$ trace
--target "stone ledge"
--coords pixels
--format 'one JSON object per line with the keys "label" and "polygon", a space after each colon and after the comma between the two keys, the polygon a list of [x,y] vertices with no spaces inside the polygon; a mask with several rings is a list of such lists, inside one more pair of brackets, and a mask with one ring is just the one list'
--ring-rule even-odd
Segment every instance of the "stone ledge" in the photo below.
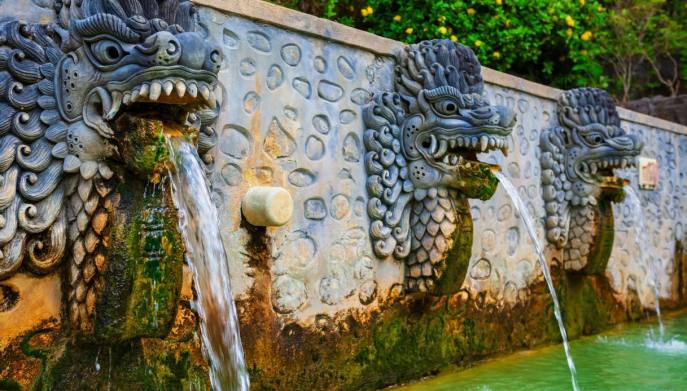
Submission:
{"label": "stone ledge", "polygon": [[242,16],[257,21],[277,26],[322,38],[331,41],[366,50],[379,55],[393,56],[395,52],[404,45],[400,42],[382,37],[344,25],[270,3],[258,0],[193,0],[194,3],[210,7],[227,13]]}
{"label": "stone ledge", "polygon": [[[325,39],[334,42],[362,49],[379,55],[392,56],[405,44],[334,22],[260,0],[192,0],[197,4],[216,9],[220,11],[245,17],[254,20]],[[488,83],[519,91],[542,98],[556,100],[561,92],[561,90],[491,69],[486,67],[482,67],[483,79]],[[618,107],[618,111],[621,119],[626,121],[661,129],[679,134],[687,135],[687,127],[665,120]]]}

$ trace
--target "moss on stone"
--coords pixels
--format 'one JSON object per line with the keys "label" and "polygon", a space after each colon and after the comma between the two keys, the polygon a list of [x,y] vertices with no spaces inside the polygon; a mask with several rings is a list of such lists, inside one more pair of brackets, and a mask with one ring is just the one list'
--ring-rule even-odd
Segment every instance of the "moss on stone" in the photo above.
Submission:
{"label": "moss on stone", "polygon": [[178,231],[177,215],[172,205],[168,189],[149,189],[146,193],[141,183],[137,186],[130,182],[123,191],[118,224],[111,233],[112,246],[108,250],[108,282],[96,308],[97,320],[96,334],[98,340],[110,342],[122,341],[141,336],[154,337],[163,337],[168,333],[175,316],[182,282],[184,249],[182,239]]}
{"label": "moss on stone", "polygon": [[615,234],[613,210],[611,201],[607,198],[602,198],[599,202],[596,214],[597,234],[594,238],[594,243],[588,258],[587,266],[582,271],[583,273],[603,276],[605,272],[613,246]]}
{"label": "moss on stone", "polygon": [[[332,390],[370,390],[415,379],[436,373],[449,365],[468,365],[485,357],[497,355],[561,341],[553,311],[553,306],[544,281],[529,286],[530,295],[526,301],[512,306],[491,304],[484,293],[467,299],[467,291],[440,297],[417,294],[384,304],[371,318],[359,319],[353,313],[342,318],[319,322],[311,328],[304,328],[275,317],[258,319],[242,317],[242,335],[253,387],[258,390],[284,389],[295,390],[327,389]],[[616,301],[606,279],[588,275],[568,276],[556,269],[556,284],[571,338],[602,331],[619,322],[629,318],[624,306]],[[268,302],[245,301],[239,303],[244,314],[256,310]]]}

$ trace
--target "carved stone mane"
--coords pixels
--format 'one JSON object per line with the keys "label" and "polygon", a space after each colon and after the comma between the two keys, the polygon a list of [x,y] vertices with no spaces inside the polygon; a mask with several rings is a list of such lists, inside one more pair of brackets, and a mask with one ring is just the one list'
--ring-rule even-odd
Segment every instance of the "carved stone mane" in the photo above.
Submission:
{"label": "carved stone mane", "polygon": [[[457,214],[456,202],[467,202],[466,197],[490,198],[495,182],[488,172],[488,168],[476,161],[468,162],[478,152],[507,148],[506,138],[512,129],[515,115],[503,107],[490,106],[483,96],[483,85],[479,63],[471,49],[447,40],[434,40],[404,47],[397,59],[396,78],[397,93],[378,93],[363,114],[366,126],[364,141],[366,149],[365,164],[367,172],[368,212],[371,219],[370,233],[375,253],[381,257],[393,256],[406,262],[406,288],[410,291],[431,291],[447,267],[446,259],[453,248],[458,226],[464,217]],[[475,183],[465,179],[478,172]]]}
{"label": "carved stone mane", "polygon": [[184,111],[195,112],[196,129],[200,129],[199,151],[203,156],[214,144],[214,131],[210,126],[216,117],[213,90],[222,55],[198,33],[196,12],[190,1],[166,0],[102,0],[56,1],[52,5],[57,14],[57,23],[45,26],[12,21],[0,23],[0,150],[0,280],[8,278],[24,268],[40,274],[54,271],[69,258],[66,265],[68,310],[74,327],[83,330],[91,329],[95,301],[105,282],[103,276],[106,261],[103,250],[107,245],[108,222],[117,205],[118,196],[112,191],[119,179],[112,167],[128,160],[120,155],[121,135],[110,124],[124,108],[138,101],[161,102],[184,106]]}
{"label": "carved stone mane", "polygon": [[[578,271],[585,268],[598,240],[602,216],[599,209],[601,204],[612,189],[622,190],[622,182],[614,177],[613,169],[631,167],[635,165],[636,156],[641,152],[642,144],[636,136],[627,134],[620,126],[620,120],[611,97],[603,90],[591,88],[578,88],[563,93],[558,101],[557,114],[560,125],[546,130],[541,134],[541,157],[543,196],[545,200],[547,239],[559,248],[564,249],[564,262],[566,269]],[[593,269],[605,269],[605,265]]]}

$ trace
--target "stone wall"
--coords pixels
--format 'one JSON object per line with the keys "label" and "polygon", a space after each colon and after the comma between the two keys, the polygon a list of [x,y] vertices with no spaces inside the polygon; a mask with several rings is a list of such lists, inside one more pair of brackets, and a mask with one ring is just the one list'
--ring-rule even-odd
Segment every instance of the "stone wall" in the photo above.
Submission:
{"label": "stone wall", "polygon": [[[305,325],[313,323],[321,315],[332,316],[355,309],[370,312],[402,286],[403,264],[392,259],[378,259],[372,252],[368,232],[362,138],[363,129],[362,109],[374,92],[393,90],[394,57],[401,44],[260,2],[216,2],[198,1],[219,8],[202,10],[211,35],[222,43],[226,60],[221,73],[225,100],[218,126],[220,137],[213,183],[222,221],[223,233],[231,264],[233,289],[238,298],[248,299],[254,280],[245,244],[250,237],[241,225],[240,201],[247,188],[260,185],[281,186],[290,191],[295,203],[294,218],[285,226],[266,230],[271,242],[271,305],[279,317]],[[469,270],[463,287],[473,296],[484,292],[488,302],[511,306],[528,299],[531,285],[541,274],[533,246],[504,190],[500,188],[489,201],[470,200],[474,226],[474,235]],[[682,218],[687,200],[687,189],[681,183],[681,159],[687,159],[685,128],[675,124],[619,109],[626,132],[640,136],[646,145],[642,156],[657,158],[661,168],[660,184],[655,191],[640,191],[649,230],[647,252],[657,258],[661,299],[676,299],[674,254],[676,240],[683,239]],[[510,140],[510,153],[493,152],[479,155],[481,161],[498,164],[514,183],[537,222],[539,239],[546,244],[539,158],[539,138],[542,130],[555,125],[557,90],[483,68],[488,100],[493,104],[506,106],[517,113],[518,121]],[[650,284],[652,266],[640,259],[635,237],[637,228],[627,200],[614,206],[616,220],[614,245],[606,274],[620,301],[625,301],[628,290],[636,291],[644,307],[653,308],[655,296]],[[559,251],[548,245],[546,251],[551,263],[561,259]],[[637,186],[637,170],[625,170],[620,174]]]}
{"label": "stone wall", "polygon": [[[218,137],[210,176],[241,326],[241,336],[254,389],[373,389],[432,374],[449,364],[469,365],[485,357],[561,341],[550,299],[532,243],[502,185],[488,201],[469,200],[473,235],[462,224],[456,252],[448,251],[448,263],[469,262],[465,279],[450,295],[404,292],[404,263],[375,255],[370,237],[363,112],[375,94],[394,90],[395,57],[404,44],[255,0],[196,0],[203,29],[220,46],[225,58],[220,71]],[[0,388],[53,389],[111,388],[152,389],[208,389],[208,366],[201,352],[190,271],[186,266],[181,279],[181,254],[158,234],[150,244],[136,229],[157,196],[144,190],[143,178],[123,170],[120,220],[110,246],[113,255],[145,243],[154,254],[174,248],[174,259],[165,258],[163,266],[172,268],[169,289],[161,284],[156,273],[140,277],[146,260],[133,253],[130,265],[114,260],[104,279],[105,292],[98,298],[98,335],[74,335],[66,311],[68,273],[61,269],[42,277],[25,268],[1,281],[0,299]],[[641,138],[645,145],[642,155],[659,160],[660,182],[655,190],[638,190],[636,169],[618,170],[640,196],[647,229],[642,229],[627,200],[613,205],[614,229],[605,233],[614,237],[607,268],[601,275],[566,272],[561,262],[563,252],[546,242],[540,142],[542,131],[556,124],[556,101],[562,91],[484,68],[485,96],[493,105],[504,106],[518,115],[506,155],[499,151],[477,154],[480,161],[497,165],[513,181],[533,218],[558,290],[569,337],[598,333],[617,323],[641,318],[654,310],[653,274],[656,269],[660,303],[671,309],[687,303],[684,209],[687,205],[687,127],[618,108],[624,130]],[[294,215],[285,226],[267,228],[251,226],[242,216],[240,205],[245,193],[253,186],[280,186],[289,192],[294,202]],[[49,24],[54,16],[51,0],[1,1],[0,16],[16,15],[33,23]],[[138,333],[101,334],[122,322]],[[649,257],[639,257],[641,243]],[[128,289],[134,281],[140,289]]]}

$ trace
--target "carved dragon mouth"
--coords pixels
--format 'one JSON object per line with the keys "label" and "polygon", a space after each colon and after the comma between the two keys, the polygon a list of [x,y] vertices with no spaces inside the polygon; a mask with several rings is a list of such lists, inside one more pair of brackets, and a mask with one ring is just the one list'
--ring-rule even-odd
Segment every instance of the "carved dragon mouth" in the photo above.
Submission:
{"label": "carved dragon mouth", "polygon": [[213,91],[217,81],[216,75],[206,71],[193,71],[184,67],[174,66],[172,67],[157,67],[149,69],[144,72],[136,74],[124,81],[109,83],[107,89],[111,92],[113,100],[113,109],[117,109],[121,103],[128,105],[139,102],[144,102],[179,105],[207,105],[211,110],[216,107],[217,99]]}
{"label": "carved dragon mouth", "polygon": [[472,135],[464,135],[464,134],[453,136],[442,134],[436,134],[432,133],[422,141],[422,146],[436,165],[448,170],[460,164],[465,160],[471,161],[476,164],[486,164],[480,162],[477,158],[477,153],[483,153],[498,149],[507,155],[508,147],[508,141],[505,135],[489,133],[484,133]]}
{"label": "carved dragon mouth", "polygon": [[213,110],[217,108],[218,100],[214,92],[217,81],[216,74],[204,71],[195,71],[182,67],[156,67],[134,75],[124,81],[112,82],[103,87],[98,87],[91,93],[91,97],[84,110],[84,120],[98,130],[101,135],[110,138],[114,136],[114,132],[107,123],[126,113],[137,114],[148,112],[153,108],[158,115],[179,125],[173,128],[198,130],[198,116],[194,113],[204,110]]}
{"label": "carved dragon mouth", "polygon": [[602,183],[613,182],[619,180],[614,171],[616,169],[623,169],[637,166],[637,155],[615,154],[617,155],[607,154],[596,158],[590,158],[579,163],[578,166],[578,171],[583,175],[592,178]]}

